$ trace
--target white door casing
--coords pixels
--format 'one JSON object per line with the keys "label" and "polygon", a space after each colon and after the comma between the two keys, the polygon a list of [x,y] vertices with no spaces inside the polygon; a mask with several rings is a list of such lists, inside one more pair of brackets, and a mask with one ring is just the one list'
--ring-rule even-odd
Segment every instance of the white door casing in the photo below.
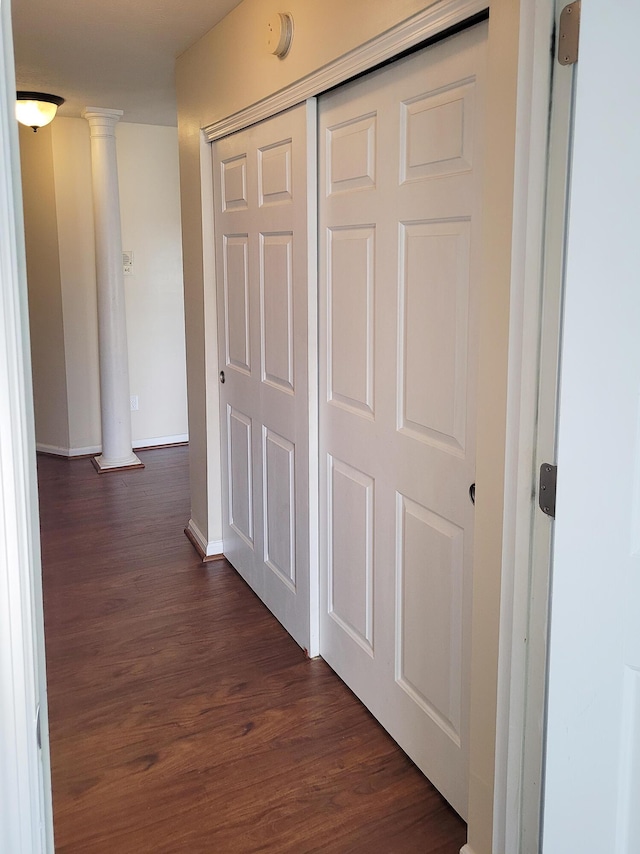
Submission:
{"label": "white door casing", "polygon": [[468,489],[475,479],[475,399],[478,267],[481,248],[482,78],[486,25],[481,24],[327,95],[320,100],[319,242],[321,653],[460,813],[466,815],[468,784],[468,721],[473,512]]}
{"label": "white door casing", "polygon": [[[567,0],[546,0],[521,11],[521,28],[534,34],[534,48],[527,56],[520,83],[530,96],[521,110],[520,127],[532,129],[535,144],[529,143],[523,158],[523,220],[528,223],[529,245],[514,246],[514,276],[523,282],[521,302],[512,301],[511,316],[520,319],[521,327],[512,320],[511,349],[520,351],[520,361],[510,369],[512,384],[520,383],[520,394],[511,396],[510,409],[518,424],[518,435],[508,438],[505,457],[516,461],[511,449],[516,441],[522,449],[531,448],[505,476],[505,504],[516,524],[505,540],[501,584],[500,662],[493,842],[495,850],[526,854],[540,849],[542,775],[550,568],[553,521],[539,509],[537,481],[540,465],[556,461],[557,407],[560,329],[569,171],[569,148],[572,122],[574,65],[562,66],[557,62],[557,49],[550,53],[547,47]],[[528,507],[528,517],[517,512]],[[518,339],[523,334],[526,348]]]}
{"label": "white door casing", "polygon": [[0,66],[3,71],[0,86],[0,308],[0,851],[15,854],[53,854],[54,850],[40,550],[34,420],[30,360],[26,274],[18,133],[14,110],[16,87],[12,39],[10,3],[0,3]]}
{"label": "white door casing", "polygon": [[308,323],[308,206],[316,201],[306,188],[310,145],[315,149],[315,101],[309,102],[213,144],[216,260],[220,353],[219,363],[226,381],[220,385],[220,400],[223,465],[223,536],[225,556],[303,648],[310,647],[309,466]]}

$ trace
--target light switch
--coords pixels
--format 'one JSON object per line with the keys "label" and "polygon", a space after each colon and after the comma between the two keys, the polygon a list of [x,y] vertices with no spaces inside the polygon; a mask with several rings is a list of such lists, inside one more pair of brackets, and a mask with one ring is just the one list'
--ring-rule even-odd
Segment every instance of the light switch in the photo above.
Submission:
{"label": "light switch", "polygon": [[133,276],[133,251],[129,250],[123,250],[122,254],[123,266],[123,274],[126,276]]}

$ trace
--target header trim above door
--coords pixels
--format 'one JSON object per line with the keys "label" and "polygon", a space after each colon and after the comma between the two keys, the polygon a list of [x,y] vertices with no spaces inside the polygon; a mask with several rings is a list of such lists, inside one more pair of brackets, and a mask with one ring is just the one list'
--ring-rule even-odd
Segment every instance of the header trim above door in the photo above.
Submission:
{"label": "header trim above door", "polygon": [[203,128],[206,139],[211,142],[263,120],[336,86],[401,54],[444,32],[488,13],[488,0],[440,0],[425,10],[300,80],[272,95],[230,116],[213,123]]}

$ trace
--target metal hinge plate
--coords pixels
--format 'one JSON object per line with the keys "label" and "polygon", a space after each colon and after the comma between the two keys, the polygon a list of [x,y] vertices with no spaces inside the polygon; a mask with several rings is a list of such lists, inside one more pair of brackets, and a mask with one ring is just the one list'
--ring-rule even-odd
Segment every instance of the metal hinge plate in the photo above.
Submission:
{"label": "metal hinge plate", "polygon": [[546,514],[555,519],[556,499],[557,466],[547,463],[543,463],[540,468],[539,489],[539,505],[541,510]]}
{"label": "metal hinge plate", "polygon": [[581,0],[577,0],[563,8],[560,17],[558,35],[558,62],[562,65],[570,65],[575,63],[578,58],[579,37],[581,6]]}

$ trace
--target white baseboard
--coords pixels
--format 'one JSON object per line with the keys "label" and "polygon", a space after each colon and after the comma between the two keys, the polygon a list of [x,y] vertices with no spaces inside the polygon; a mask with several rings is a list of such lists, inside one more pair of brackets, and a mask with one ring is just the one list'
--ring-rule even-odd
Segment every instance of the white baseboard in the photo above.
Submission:
{"label": "white baseboard", "polygon": [[69,458],[80,456],[91,456],[101,453],[101,446],[91,446],[83,448],[77,448],[71,449],[67,447],[60,447],[41,443],[37,443],[36,448],[37,452],[47,454]]}
{"label": "white baseboard", "polygon": [[210,557],[222,555],[223,551],[223,541],[207,541],[196,524],[190,518],[187,528],[195,541],[199,550],[205,559]]}
{"label": "white baseboard", "polygon": [[468,843],[461,848],[460,853],[461,854],[476,854]]}
{"label": "white baseboard", "polygon": [[142,439],[133,441],[133,449],[138,450],[150,447],[179,444],[188,442],[188,433],[169,436],[164,436]]}
{"label": "white baseboard", "polygon": [[[37,452],[70,458],[82,456],[93,456],[101,453],[102,449],[101,445],[74,448],[62,447],[39,443],[37,443],[36,448]],[[133,449],[140,450],[151,447],[180,444],[188,442],[188,434],[177,434],[179,435],[155,437],[133,441]]]}
{"label": "white baseboard", "polygon": [[69,449],[62,448],[57,446],[41,444],[42,443],[36,443],[36,451],[40,453],[49,454],[60,456],[69,456]]}
{"label": "white baseboard", "polygon": [[101,454],[102,450],[102,445],[96,446],[90,446],[82,448],[73,448],[69,450],[67,455],[72,458],[79,456],[96,455]]}

